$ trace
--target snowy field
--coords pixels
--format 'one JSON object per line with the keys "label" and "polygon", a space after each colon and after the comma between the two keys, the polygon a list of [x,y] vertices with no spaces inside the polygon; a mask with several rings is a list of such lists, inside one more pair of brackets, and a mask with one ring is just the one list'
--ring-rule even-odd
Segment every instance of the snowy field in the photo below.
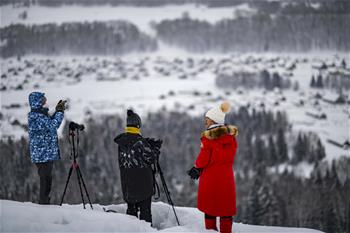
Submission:
{"label": "snowy field", "polygon": [[[157,231],[172,232],[214,232],[205,230],[204,225],[203,214],[195,208],[180,207],[176,207],[177,212],[181,226],[177,226],[171,207],[167,204],[160,202],[155,202],[152,204],[153,226],[132,216],[125,215],[126,205],[124,204],[107,206],[106,208],[116,211],[118,213],[108,213],[103,211],[103,206],[97,204],[93,205],[94,210],[87,208],[85,211],[81,205],[66,205],[60,206],[54,205],[46,206],[26,202],[26,203],[4,200],[0,200],[1,221],[0,228],[0,232],[100,232],[153,232]],[[292,228],[259,226],[247,225],[239,223],[233,223],[233,233],[243,233],[247,232],[256,233],[279,233],[283,232],[296,233],[311,233],[322,232],[316,230],[301,228]]]}

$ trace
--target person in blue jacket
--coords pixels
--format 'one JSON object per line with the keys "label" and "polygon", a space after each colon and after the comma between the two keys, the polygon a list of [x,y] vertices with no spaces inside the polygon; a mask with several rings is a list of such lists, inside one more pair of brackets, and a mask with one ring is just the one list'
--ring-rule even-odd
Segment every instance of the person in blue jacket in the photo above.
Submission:
{"label": "person in blue jacket", "polygon": [[40,191],[39,204],[50,204],[50,197],[52,178],[53,160],[60,160],[60,156],[58,142],[57,130],[61,124],[64,117],[65,101],[60,100],[56,107],[56,111],[51,117],[48,113],[49,109],[43,106],[46,104],[46,98],[44,93],[36,92],[32,92],[29,96],[30,111],[28,114],[28,121],[29,141],[31,160],[37,167],[40,180]]}

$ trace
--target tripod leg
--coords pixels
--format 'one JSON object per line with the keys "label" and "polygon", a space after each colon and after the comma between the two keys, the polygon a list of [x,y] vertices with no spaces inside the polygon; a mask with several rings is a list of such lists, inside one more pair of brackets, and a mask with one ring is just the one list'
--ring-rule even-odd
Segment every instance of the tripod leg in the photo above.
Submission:
{"label": "tripod leg", "polygon": [[157,166],[161,180],[164,192],[165,192],[168,202],[172,207],[174,213],[178,226],[180,226],[179,220],[174,207],[174,204],[171,198],[169,189],[168,188],[162,171],[158,162]]}
{"label": "tripod leg", "polygon": [[66,182],[63,194],[62,196],[60,205],[62,206],[62,205],[64,198],[67,188],[72,172],[73,168],[73,164],[70,168]]}
{"label": "tripod leg", "polygon": [[84,209],[86,209],[85,204],[85,203],[83,195],[82,187],[80,178],[81,178],[79,175],[79,168],[77,165],[76,170],[77,176],[79,187],[82,200]]}
{"label": "tripod leg", "polygon": [[77,170],[80,176],[84,189],[90,205],[91,209],[93,209],[93,207],[90,199],[89,194],[86,187],[82,174],[79,167],[78,168]]}
{"label": "tripod leg", "polygon": [[176,221],[178,225],[179,227],[180,225],[179,220],[175,210],[174,204],[171,198],[170,193],[165,182],[164,176],[163,178],[162,176],[163,189],[166,195],[168,202],[172,207],[172,209],[174,213]]}

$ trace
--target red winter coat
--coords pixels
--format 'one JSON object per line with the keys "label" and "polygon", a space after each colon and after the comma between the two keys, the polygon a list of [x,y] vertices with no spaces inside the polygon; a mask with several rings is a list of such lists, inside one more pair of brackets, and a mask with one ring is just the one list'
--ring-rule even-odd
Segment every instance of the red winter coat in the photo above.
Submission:
{"label": "red winter coat", "polygon": [[201,140],[201,149],[195,163],[195,167],[203,169],[199,180],[198,197],[198,209],[206,214],[214,216],[232,216],[236,215],[236,193],[233,167],[236,151],[238,146],[235,136],[239,135],[236,126],[220,126],[203,132]]}

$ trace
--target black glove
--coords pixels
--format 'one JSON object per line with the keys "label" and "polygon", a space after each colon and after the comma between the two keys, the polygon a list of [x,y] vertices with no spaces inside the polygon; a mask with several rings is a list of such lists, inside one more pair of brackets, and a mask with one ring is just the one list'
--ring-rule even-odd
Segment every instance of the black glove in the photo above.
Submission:
{"label": "black glove", "polygon": [[201,175],[202,169],[196,168],[197,167],[192,167],[191,169],[187,171],[187,173],[191,178],[192,179],[196,180],[199,179],[200,175]]}
{"label": "black glove", "polygon": [[56,106],[56,112],[64,112],[66,108],[65,103],[66,105],[66,101],[60,100]]}

